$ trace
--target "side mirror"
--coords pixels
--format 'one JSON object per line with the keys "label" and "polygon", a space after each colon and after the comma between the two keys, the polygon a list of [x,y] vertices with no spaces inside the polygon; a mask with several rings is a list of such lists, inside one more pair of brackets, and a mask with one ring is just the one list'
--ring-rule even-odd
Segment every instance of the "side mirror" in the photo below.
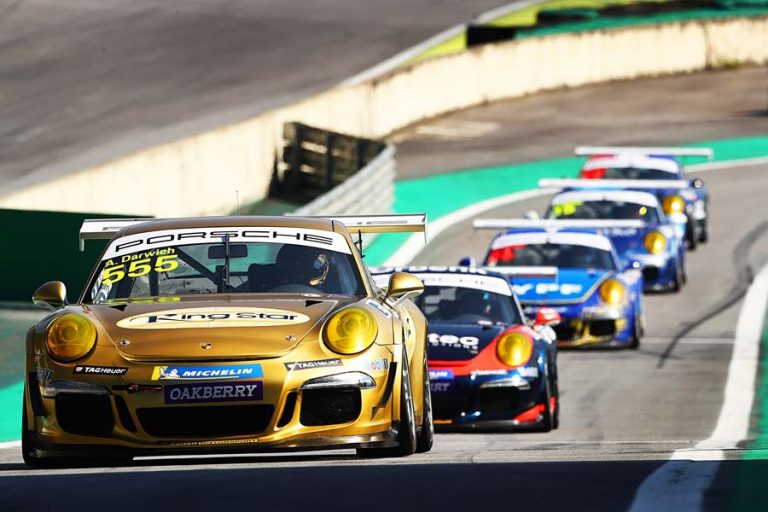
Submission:
{"label": "side mirror", "polygon": [[528,210],[530,211],[526,211],[523,217],[526,219],[531,220],[537,220],[540,218],[537,212],[533,210]]}
{"label": "side mirror", "polygon": [[534,325],[537,326],[545,326],[543,325],[553,326],[559,324],[561,321],[561,317],[559,313],[553,309],[544,307],[537,310]]}
{"label": "side mirror", "polygon": [[59,281],[51,281],[43,284],[33,293],[32,300],[35,306],[53,310],[61,308],[67,305],[66,292],[66,287],[64,283]]}
{"label": "side mirror", "polygon": [[697,178],[690,181],[690,185],[694,188],[696,189],[700,189],[704,188],[704,182],[701,178]]}
{"label": "side mirror", "polygon": [[389,279],[389,283],[386,294],[386,298],[394,300],[397,304],[407,299],[418,297],[423,292],[424,288],[422,281],[415,276],[405,272],[394,272]]}
{"label": "side mirror", "polygon": [[474,257],[468,256],[460,259],[458,263],[459,266],[474,267],[477,265],[476,259]]}

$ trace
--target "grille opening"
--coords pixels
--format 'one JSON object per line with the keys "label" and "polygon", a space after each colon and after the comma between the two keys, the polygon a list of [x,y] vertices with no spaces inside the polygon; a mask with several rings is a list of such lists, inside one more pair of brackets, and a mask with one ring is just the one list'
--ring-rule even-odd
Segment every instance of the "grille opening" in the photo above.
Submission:
{"label": "grille opening", "polygon": [[554,330],[559,341],[570,341],[576,338],[580,335],[579,331],[570,323],[563,323],[553,327]]}
{"label": "grille opening", "polygon": [[454,382],[452,387],[448,393],[436,393],[432,394],[432,398],[433,418],[441,420],[446,420],[455,418],[465,411],[465,406],[468,401],[468,393],[470,392],[465,386],[461,385],[457,382]]}
{"label": "grille opening", "polygon": [[283,411],[283,412],[278,422],[277,427],[283,427],[289,423],[294,415],[297,397],[297,392],[292,392],[287,396]]}
{"label": "grille opening", "polygon": [[268,426],[275,408],[271,405],[249,405],[247,406],[205,406],[181,407],[142,408],[137,410],[137,415],[142,428],[151,436],[160,437],[198,437],[250,435],[262,433]]}
{"label": "grille opening", "polygon": [[358,418],[361,411],[361,391],[357,388],[352,387],[348,388],[306,390],[302,392],[302,401],[300,419],[301,423],[306,426],[316,426],[346,423]]}
{"label": "grille opening", "polygon": [[56,418],[62,429],[69,433],[78,435],[101,436],[110,434],[114,427],[114,420],[109,395],[87,395],[68,393],[61,393],[56,396],[55,401]]}
{"label": "grille opening", "polygon": [[479,388],[477,394],[477,409],[485,413],[505,412],[519,408],[520,397],[520,393],[517,388],[509,387],[499,387],[497,388]]}
{"label": "grille opening", "polygon": [[593,336],[610,336],[615,335],[616,331],[615,321],[611,320],[593,320],[590,324],[590,334]]}
{"label": "grille opening", "polygon": [[135,433],[137,430],[136,426],[130,414],[129,410],[125,401],[122,396],[115,396],[115,403],[118,414],[119,419],[123,427],[127,430]]}
{"label": "grille opening", "polygon": [[645,280],[650,281],[654,281],[658,280],[660,275],[658,267],[644,267],[642,271],[643,276]]}

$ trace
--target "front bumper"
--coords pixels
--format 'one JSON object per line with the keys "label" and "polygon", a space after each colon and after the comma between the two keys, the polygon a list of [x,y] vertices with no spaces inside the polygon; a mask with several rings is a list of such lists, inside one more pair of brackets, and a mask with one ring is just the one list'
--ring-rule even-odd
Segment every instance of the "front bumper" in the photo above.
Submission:
{"label": "front bumper", "polygon": [[558,346],[562,348],[595,346],[604,347],[618,347],[625,346],[630,343],[633,330],[632,322],[624,310],[613,308],[602,308],[606,311],[591,310],[591,308],[583,308],[579,317],[561,313],[561,323],[553,327],[558,338]]}
{"label": "front bumper", "polygon": [[[259,365],[263,373],[260,377],[226,380],[157,380],[157,363],[130,363],[125,375],[73,375],[73,365],[59,365],[42,355],[30,357],[28,363],[28,402],[31,406],[30,426],[34,425],[34,443],[38,450],[55,454],[73,452],[105,453],[112,451],[134,454],[156,454],[234,451],[261,451],[356,447],[389,446],[393,444],[393,394],[398,365],[389,347],[374,345],[361,356],[340,358],[331,365],[319,367],[289,368],[298,359],[295,353],[282,358],[254,361],[203,363],[193,365],[215,368],[236,365]],[[323,348],[309,346],[300,361],[328,360],[328,354],[310,352]]]}
{"label": "front bumper", "polygon": [[536,425],[541,419],[537,416],[520,417],[536,406],[541,394],[543,376],[537,366],[527,367],[527,373],[531,377],[523,377],[515,370],[495,370],[475,372],[471,375],[455,377],[449,380],[431,380],[434,425],[441,430],[455,430],[469,428],[502,426],[509,427],[523,427]]}

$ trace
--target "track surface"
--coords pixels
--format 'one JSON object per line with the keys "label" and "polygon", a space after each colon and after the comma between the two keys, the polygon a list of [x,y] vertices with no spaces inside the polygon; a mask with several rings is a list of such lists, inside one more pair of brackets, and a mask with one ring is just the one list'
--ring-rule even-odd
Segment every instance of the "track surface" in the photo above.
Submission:
{"label": "track surface", "polygon": [[505,0],[391,0],[376,2],[349,0],[189,0],[171,3],[152,0],[0,0],[0,191],[14,188],[14,181],[36,170],[35,180],[43,180],[55,174],[80,169],[138,149],[245,118],[317,92],[478,13],[504,4]]}
{"label": "track surface", "polygon": [[[186,502],[205,509],[253,506],[292,509],[309,506],[318,511],[361,506],[373,510],[478,507],[505,507],[568,510],[625,510],[639,485],[677,449],[691,447],[711,434],[720,409],[735,325],[748,267],[758,268],[768,260],[768,236],[756,237],[748,248],[744,243],[768,217],[764,198],[768,196],[768,165],[710,172],[700,175],[712,190],[711,242],[688,256],[690,283],[679,295],[646,296],[649,335],[638,351],[563,352],[559,360],[562,397],[561,429],[549,434],[478,433],[438,435],[433,453],[383,461],[360,461],[347,452],[186,460],[138,461],[126,468],[94,468],[29,472],[21,464],[18,449],[0,450],[0,510],[22,507],[73,510],[94,507],[114,509],[167,509]],[[452,263],[465,254],[481,256],[492,234],[472,231],[466,223],[443,232],[416,261],[420,263]],[[705,499],[706,509],[726,508],[734,492],[736,471],[764,471],[766,463],[727,461]],[[486,216],[518,216],[527,209],[543,210],[543,197],[490,212]],[[604,143],[619,131],[616,124],[584,142]],[[434,165],[445,165],[452,157],[433,150],[430,155],[440,155]],[[504,153],[508,148],[500,144],[491,154]],[[736,449],[727,456],[734,460],[743,454]],[[652,97],[654,89],[646,85],[646,94]],[[566,151],[546,156],[566,156]],[[685,135],[698,138],[692,129]]]}

